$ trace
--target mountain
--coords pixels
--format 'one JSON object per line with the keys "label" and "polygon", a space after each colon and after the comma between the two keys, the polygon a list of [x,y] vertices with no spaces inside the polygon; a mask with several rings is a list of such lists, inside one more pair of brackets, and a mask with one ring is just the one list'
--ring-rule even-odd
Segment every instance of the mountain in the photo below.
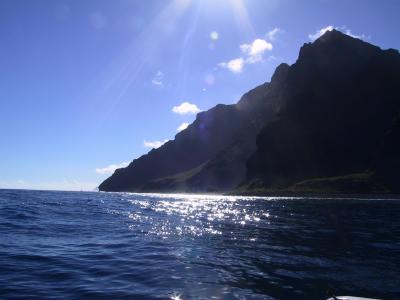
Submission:
{"label": "mountain", "polygon": [[170,192],[226,192],[231,191],[251,193],[288,190],[294,191],[343,192],[397,192],[400,178],[396,171],[400,165],[400,91],[400,56],[397,50],[384,50],[332,29],[313,43],[304,44],[294,65],[281,64],[275,71],[270,83],[265,83],[248,92],[234,105],[219,105],[207,111],[198,114],[195,121],[186,129],[176,135],[175,139],[133,161],[128,167],[119,169],[99,186],[100,191]]}
{"label": "mountain", "polygon": [[301,48],[298,60],[290,68],[286,81],[289,92],[286,109],[279,114],[274,121],[263,128],[257,137],[257,150],[251,156],[247,163],[247,179],[244,185],[245,190],[267,190],[286,189],[293,186],[295,190],[351,192],[397,191],[399,181],[389,184],[388,179],[394,178],[394,174],[386,175],[393,168],[392,161],[398,164],[400,152],[393,150],[398,148],[398,118],[400,110],[400,56],[397,50],[382,50],[375,46],[333,30],[328,32],[312,44],[306,44]]}
{"label": "mountain", "polygon": [[275,114],[280,107],[280,99],[276,95],[278,90],[273,83],[265,83],[246,93],[236,105],[218,105],[205,112],[201,112],[196,116],[196,120],[184,130],[178,133],[173,140],[133,161],[128,167],[119,169],[99,186],[100,191],[156,191],[199,192],[230,191],[244,180],[246,173],[246,162],[248,158],[255,150],[256,135],[268,119]]}

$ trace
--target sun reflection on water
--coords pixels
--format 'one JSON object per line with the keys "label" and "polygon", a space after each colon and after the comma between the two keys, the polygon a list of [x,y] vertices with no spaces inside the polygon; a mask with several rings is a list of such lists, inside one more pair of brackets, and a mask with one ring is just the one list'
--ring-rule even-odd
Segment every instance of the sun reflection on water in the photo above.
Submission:
{"label": "sun reflection on water", "polygon": [[[130,204],[130,209],[127,214],[130,221],[129,227],[134,231],[141,227],[141,231],[148,235],[155,235],[164,238],[180,236],[195,236],[218,235],[223,234],[223,229],[229,227],[236,227],[251,226],[258,227],[258,223],[271,217],[267,208],[261,208],[256,210],[252,209],[250,202],[261,197],[248,197],[209,195],[171,194],[137,194],[123,193],[121,200],[126,201]],[[268,197],[263,197],[262,200],[275,200],[278,198]],[[255,241],[255,237],[249,237],[249,241]],[[234,234],[232,230],[227,234]]]}

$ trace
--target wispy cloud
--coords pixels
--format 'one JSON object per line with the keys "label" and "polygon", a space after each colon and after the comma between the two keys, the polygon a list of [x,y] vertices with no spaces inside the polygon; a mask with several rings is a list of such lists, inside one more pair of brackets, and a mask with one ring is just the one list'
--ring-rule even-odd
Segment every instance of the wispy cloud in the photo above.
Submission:
{"label": "wispy cloud", "polygon": [[189,125],[189,123],[185,122],[181,124],[177,129],[178,133],[179,132],[186,129]]}
{"label": "wispy cloud", "polygon": [[346,27],[347,26],[336,27],[332,25],[330,25],[316,31],[315,33],[307,35],[311,41],[314,41],[320,37],[328,31],[332,31],[334,29],[339,30],[350,36],[354,38],[363,39],[368,39],[368,37],[366,35],[362,34],[361,35],[353,34],[351,30]]}
{"label": "wispy cloud", "polygon": [[[270,51],[274,48],[272,44],[264,39],[259,38],[254,40],[250,43],[245,43],[240,45],[239,47],[244,56],[230,60],[226,62],[222,62],[218,64],[219,67],[228,69],[233,73],[242,73],[245,64],[253,64],[257,62],[260,62],[264,60],[264,55],[266,51]],[[273,37],[276,33],[272,33]]]}
{"label": "wispy cloud", "polygon": [[197,106],[198,105],[194,104],[188,102],[184,102],[177,106],[174,106],[172,109],[173,112],[182,115],[191,114],[195,114],[201,111]]}
{"label": "wispy cloud", "polygon": [[335,28],[334,27],[333,25],[328,25],[330,26],[327,26],[318,30],[314,33],[313,34],[309,34],[308,36],[311,41],[313,41],[317,39],[327,32],[327,31],[331,31]]}
{"label": "wispy cloud", "polygon": [[106,167],[100,168],[96,168],[96,172],[99,174],[112,174],[114,173],[116,169],[121,168],[127,167],[129,164],[129,162],[123,162],[119,164],[112,164]]}
{"label": "wispy cloud", "polygon": [[210,34],[210,39],[214,41],[218,40],[219,38],[219,33],[216,31],[212,31]]}
{"label": "wispy cloud", "polygon": [[273,46],[272,44],[263,39],[256,39],[250,44],[244,44],[240,45],[240,48],[242,52],[246,55],[247,55],[246,62],[249,63],[254,63],[263,60],[263,56],[265,51],[269,51],[272,50]]}
{"label": "wispy cloud", "polygon": [[343,30],[345,34],[346,34],[354,38],[362,39],[363,40],[368,39],[371,37],[364,34],[359,34],[361,35],[355,34],[353,34],[352,31],[344,26],[340,28],[337,29],[342,30]]}
{"label": "wispy cloud", "polygon": [[164,77],[164,73],[160,71],[157,71],[157,72],[153,78],[152,80],[152,84],[158,86],[162,87],[164,85],[163,82]]}
{"label": "wispy cloud", "polygon": [[276,37],[278,34],[283,32],[283,30],[279,28],[275,27],[277,28],[274,28],[267,33],[267,37],[270,41],[274,41],[276,38]]}
{"label": "wispy cloud", "polygon": [[144,147],[152,148],[156,149],[160,147],[168,141],[169,140],[166,140],[162,141],[144,141]]}
{"label": "wispy cloud", "polygon": [[239,58],[233,59],[227,62],[222,62],[217,65],[220,66],[220,67],[229,69],[232,73],[240,73],[242,72],[245,61],[241,57]]}

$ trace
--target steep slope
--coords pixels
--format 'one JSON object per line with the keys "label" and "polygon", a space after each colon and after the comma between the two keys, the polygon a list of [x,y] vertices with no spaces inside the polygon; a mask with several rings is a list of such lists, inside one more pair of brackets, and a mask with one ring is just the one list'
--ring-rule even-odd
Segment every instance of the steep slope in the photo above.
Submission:
{"label": "steep slope", "polygon": [[[397,50],[382,50],[375,46],[333,30],[328,32],[312,44],[305,44],[301,49],[297,62],[290,67],[286,80],[286,87],[289,91],[286,101],[287,105],[275,120],[265,126],[257,137],[257,150],[248,161],[247,180],[242,189],[252,190],[263,189],[285,189],[301,181],[370,172],[380,174],[372,177],[385,187],[390,186],[391,192],[398,181],[388,185],[388,180],[395,177],[387,174],[391,162],[399,163],[399,152],[394,151],[399,144],[395,140],[398,136],[398,129],[391,130],[394,121],[400,111],[400,56]],[[367,191],[365,187],[355,188],[354,192]]]}
{"label": "steep slope", "polygon": [[374,178],[377,182],[381,183],[390,191],[396,193],[400,192],[400,123],[400,117],[397,117],[394,121],[390,129],[385,135],[374,162],[372,165],[371,169],[374,173]]}
{"label": "steep slope", "polygon": [[155,179],[168,176],[191,169],[205,162],[213,157],[233,139],[238,129],[244,121],[245,117],[234,105],[219,105],[206,112],[199,113],[194,123],[190,125],[187,129],[177,134],[174,140],[168,142],[160,148],[151,150],[149,153],[133,161],[128,167],[116,170],[114,174],[100,185],[99,189],[106,191],[134,191],[139,190],[148,182]]}
{"label": "steep slope", "polygon": [[256,137],[261,128],[279,112],[284,105],[285,93],[286,93],[281,84],[287,73],[289,66],[286,64],[280,64],[271,79],[271,83],[267,83],[256,88],[245,94],[235,106],[241,111],[245,111],[248,117],[237,132],[233,140],[213,158],[201,165],[191,170],[168,177],[159,179],[146,184],[143,189],[145,191],[175,191],[198,192],[223,192],[230,191],[236,187],[244,180],[246,173],[246,162],[249,157],[256,149]]}
{"label": "steep slope", "polygon": [[245,162],[255,149],[255,137],[268,118],[280,109],[280,98],[275,95],[280,91],[278,87],[280,78],[284,76],[287,65],[281,65],[274,76],[276,83],[265,83],[246,93],[236,105],[219,105],[207,111],[198,114],[195,121],[186,129],[176,135],[175,139],[139,158],[133,161],[128,167],[116,170],[114,174],[102,183],[98,188],[102,191],[207,191],[224,191],[233,189],[245,178],[246,170]]}
{"label": "steep slope", "polygon": [[127,168],[119,169],[98,188],[103,191],[184,192],[223,192],[235,190],[241,192],[264,192],[277,190],[331,192],[400,192],[400,176],[397,171],[400,166],[400,90],[400,56],[397,50],[384,50],[334,30],[326,33],[314,42],[306,44],[300,49],[299,58],[292,66],[281,64],[276,70],[270,83],[266,83],[246,93],[236,105],[219,105],[205,112],[199,113],[195,121],[185,130],[176,135],[175,139],[135,160]]}

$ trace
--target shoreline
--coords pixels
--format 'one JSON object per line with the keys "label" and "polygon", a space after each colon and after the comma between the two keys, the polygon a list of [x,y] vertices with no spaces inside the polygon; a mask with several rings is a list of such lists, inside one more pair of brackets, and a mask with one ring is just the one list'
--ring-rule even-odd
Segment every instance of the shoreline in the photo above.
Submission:
{"label": "shoreline", "polygon": [[266,197],[287,198],[308,198],[315,199],[319,198],[334,199],[354,199],[377,200],[400,200],[400,194],[388,193],[337,193],[305,192],[284,191],[256,192],[223,192],[219,193],[211,192],[194,192],[172,191],[145,191],[147,192],[139,191],[82,191],[60,190],[43,190],[21,189],[10,189],[0,188],[0,191],[12,191],[35,192],[60,192],[83,193],[105,193],[114,194],[124,193],[142,195],[169,195],[171,196],[176,195],[199,196],[225,196],[248,197],[258,197],[262,198]]}

